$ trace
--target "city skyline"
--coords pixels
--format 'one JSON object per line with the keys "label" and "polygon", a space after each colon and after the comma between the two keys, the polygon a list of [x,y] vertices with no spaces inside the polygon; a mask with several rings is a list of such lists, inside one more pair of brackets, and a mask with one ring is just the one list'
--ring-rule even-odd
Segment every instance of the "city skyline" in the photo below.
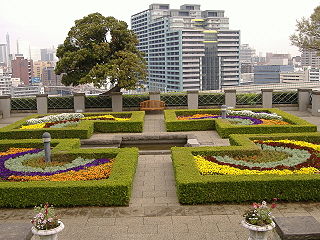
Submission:
{"label": "city skyline", "polygon": [[[151,3],[169,3],[171,8],[179,8],[181,5],[190,3],[190,1],[183,1],[177,0],[173,4],[168,1],[157,1],[139,0],[132,3],[120,0],[111,4],[107,2],[99,0],[92,0],[89,5],[87,2],[70,0],[66,1],[59,0],[55,1],[55,5],[44,5],[42,1],[36,0],[31,0],[27,2],[15,0],[4,0],[2,6],[2,12],[0,16],[0,43],[5,43],[5,36],[7,32],[10,34],[11,42],[11,52],[16,53],[16,39],[30,42],[30,48],[50,48],[62,43],[66,37],[69,30],[74,25],[74,21],[94,12],[99,12],[105,16],[113,16],[120,20],[126,21],[131,29],[130,16],[135,13],[146,10]],[[305,17],[309,17],[319,2],[315,0],[310,0],[299,5],[287,0],[283,1],[279,1],[271,0],[267,2],[263,2],[251,0],[245,0],[240,2],[233,0],[226,0],[222,2],[209,2],[200,0],[192,4],[200,4],[203,9],[218,10],[224,10],[226,15],[230,20],[230,28],[241,30],[241,43],[246,43],[257,50],[257,55],[260,52],[289,53],[294,56],[298,54],[298,48],[290,45],[289,36],[294,33],[295,29],[296,20]],[[126,6],[125,11],[122,6]]]}

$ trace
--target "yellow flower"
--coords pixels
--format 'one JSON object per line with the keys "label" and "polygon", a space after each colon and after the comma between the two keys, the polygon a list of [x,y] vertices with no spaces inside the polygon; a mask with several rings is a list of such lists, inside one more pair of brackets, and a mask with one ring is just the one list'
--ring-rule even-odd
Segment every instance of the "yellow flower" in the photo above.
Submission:
{"label": "yellow flower", "polygon": [[29,125],[21,126],[20,129],[40,129],[45,127],[46,123],[41,123],[37,124]]}
{"label": "yellow flower", "polygon": [[261,170],[263,171],[258,170],[240,169],[226,165],[220,165],[216,163],[208,161],[204,157],[200,156],[194,156],[195,161],[197,167],[202,175],[268,175],[272,174],[279,175],[304,174],[309,174],[320,173],[318,169],[312,167],[300,168],[302,169],[292,171],[287,169],[281,170],[277,169],[267,170]]}

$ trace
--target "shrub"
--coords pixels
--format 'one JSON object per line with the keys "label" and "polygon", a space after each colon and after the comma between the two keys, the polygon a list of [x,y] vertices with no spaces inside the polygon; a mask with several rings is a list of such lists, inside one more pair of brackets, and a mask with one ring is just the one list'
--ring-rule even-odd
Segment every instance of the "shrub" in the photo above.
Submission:
{"label": "shrub", "polygon": [[[119,117],[131,117],[129,121],[115,121],[107,120],[109,121],[95,120],[84,120],[79,123],[76,127],[68,128],[53,128],[31,129],[19,129],[27,120],[38,117],[44,115],[32,115],[0,129],[0,139],[37,139],[42,138],[42,134],[45,132],[49,132],[52,138],[77,138],[84,139],[89,138],[95,132],[142,132],[143,128],[144,114],[146,114],[142,111],[138,111],[134,112],[112,113],[112,115]],[[85,113],[84,116],[91,116],[96,115],[109,114],[111,113]]]}
{"label": "shrub", "polygon": [[290,125],[236,125],[229,123],[229,121],[222,119],[207,119],[185,120],[178,120],[176,116],[183,116],[196,114],[198,113],[219,114],[222,112],[217,109],[213,109],[209,110],[208,109],[204,110],[165,110],[165,117],[166,127],[167,131],[195,131],[212,130],[216,130],[222,138],[228,138],[232,134],[248,134],[267,133],[296,132],[313,132],[317,131],[317,126],[313,125],[306,121],[288,113],[282,111],[278,109],[247,109],[256,112],[264,112],[275,113],[281,116],[283,120],[290,123]]}
{"label": "shrub", "polygon": [[240,154],[247,155],[259,153],[260,149],[250,140],[277,139],[286,139],[307,140],[315,142],[320,142],[320,133],[291,133],[251,135],[230,135],[230,143],[234,146],[218,147],[178,148],[172,148],[172,157],[176,181],[177,192],[180,203],[185,204],[203,204],[221,202],[236,202],[270,200],[274,198],[278,198],[284,201],[320,201],[320,174],[306,175],[288,175],[284,176],[276,175],[245,175],[241,176],[227,175],[210,175],[202,176],[196,166],[194,159],[195,155],[232,155],[236,156]]}
{"label": "shrub", "polygon": [[[132,184],[138,158],[138,150],[135,148],[111,149],[79,149],[80,143],[80,139],[61,139],[59,140],[53,140],[53,149],[52,153],[54,157],[67,158],[80,156],[86,158],[115,158],[113,165],[111,174],[108,179],[87,181],[45,182],[47,181],[33,182],[0,182],[0,207],[26,207],[38,205],[44,202],[49,202],[57,206],[80,206],[84,205],[93,206],[119,206],[128,205],[130,199]],[[0,140],[0,146],[3,150],[9,147],[25,146],[32,147],[39,147],[42,145],[41,140]]]}

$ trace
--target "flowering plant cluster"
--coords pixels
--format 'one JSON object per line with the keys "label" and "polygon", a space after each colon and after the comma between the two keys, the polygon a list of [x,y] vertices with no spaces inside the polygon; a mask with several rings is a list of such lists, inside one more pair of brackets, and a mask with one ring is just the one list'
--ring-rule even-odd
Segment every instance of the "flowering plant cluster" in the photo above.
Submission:
{"label": "flowering plant cluster", "polygon": [[275,113],[258,112],[254,112],[250,110],[242,110],[238,111],[232,110],[228,110],[227,113],[228,116],[232,115],[233,116],[240,116],[256,118],[261,119],[271,119],[282,120],[282,117],[278,115]]}
{"label": "flowering plant cluster", "polygon": [[54,207],[51,205],[50,207],[48,203],[46,203],[43,207],[42,205],[34,207],[35,216],[31,221],[31,222],[36,229],[39,230],[48,230],[53,229],[59,226],[59,220],[55,213]]}
{"label": "flowering plant cluster", "polygon": [[80,121],[85,120],[106,120],[123,121],[127,121],[131,119],[127,118],[117,118],[111,115],[107,115],[95,116],[85,117],[83,114],[79,113],[62,113],[64,114],[52,115],[41,118],[36,118],[30,119],[26,121],[26,125],[21,126],[20,129],[31,129],[52,128],[56,128],[73,127],[77,125]]}
{"label": "flowering plant cluster", "polygon": [[[241,159],[235,159],[230,156],[196,156],[194,157],[197,167],[202,175],[224,174],[231,175],[274,174],[280,175],[297,174],[309,174],[320,173],[320,154],[319,145],[302,141],[288,140],[281,140],[275,141],[271,140],[265,141],[258,140],[254,142],[262,148],[262,151],[279,151],[287,154],[286,158],[268,162],[250,161],[246,161],[245,157],[241,157]],[[258,159],[259,155],[256,156]]]}
{"label": "flowering plant cluster", "polygon": [[[283,121],[281,116],[279,116],[276,114],[262,113],[258,112],[258,113],[246,110],[242,110],[244,111],[232,111],[231,115],[229,110],[227,117],[227,118],[231,123],[241,125],[287,125],[290,124],[284,121]],[[180,120],[193,120],[204,119],[217,118],[221,118],[221,115],[207,114],[195,114],[191,116],[178,116],[177,119]]]}
{"label": "flowering plant cluster", "polygon": [[20,149],[16,148],[14,149],[9,149],[7,152],[0,154],[0,179],[4,180],[19,181],[71,181],[88,180],[105,179],[110,177],[113,160],[109,159],[86,159],[78,158],[62,166],[52,166],[44,168],[26,166],[22,164],[25,160],[35,157],[39,157],[43,156],[43,150],[39,149]]}
{"label": "flowering plant cluster", "polygon": [[275,208],[276,206],[275,202],[274,204],[273,202],[270,209],[269,207],[268,207],[266,202],[264,201],[263,200],[261,204],[255,203],[252,204],[252,208],[249,210],[247,210],[243,216],[244,217],[246,222],[252,225],[261,226],[265,226],[271,224],[273,221],[273,217],[271,211],[271,209]]}
{"label": "flowering plant cluster", "polygon": [[51,115],[40,118],[33,118],[26,121],[27,126],[28,125],[32,125],[41,123],[58,122],[66,120],[68,121],[83,118],[84,116],[84,115],[80,113],[63,113],[61,114]]}

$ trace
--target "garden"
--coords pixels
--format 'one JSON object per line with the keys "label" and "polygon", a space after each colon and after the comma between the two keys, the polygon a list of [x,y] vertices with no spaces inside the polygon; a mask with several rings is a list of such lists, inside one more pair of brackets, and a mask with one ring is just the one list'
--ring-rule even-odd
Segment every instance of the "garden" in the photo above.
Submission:
{"label": "garden", "polygon": [[26,207],[48,202],[57,206],[82,206],[86,205],[99,206],[115,206],[128,205],[131,193],[132,183],[138,159],[138,151],[136,148],[110,149],[80,149],[80,139],[56,139],[52,140],[52,162],[44,162],[44,153],[42,140],[38,139],[31,140],[25,139],[22,140],[0,140],[0,207]]}
{"label": "garden", "polygon": [[202,204],[218,202],[236,202],[270,200],[277,197],[283,201],[320,201],[320,133],[316,132],[309,133],[287,133],[265,134],[234,134],[230,135],[230,146],[187,148],[174,148],[172,151],[172,156],[176,180],[177,192],[180,203],[185,204]]}
{"label": "garden", "polygon": [[35,114],[0,129],[0,139],[36,139],[41,138],[44,132],[49,132],[53,138],[78,138],[83,139],[90,138],[94,132],[104,133],[127,132],[142,132],[143,128],[144,116],[145,112],[140,111],[135,112],[107,113],[67,113],[59,114],[41,115]]}
{"label": "garden", "polygon": [[259,109],[236,109],[227,111],[227,115],[225,119],[222,118],[220,109],[182,110],[165,110],[165,116],[166,128],[168,132],[185,131],[197,131],[216,130],[219,135],[223,138],[228,138],[232,134],[242,134],[265,133],[296,132],[312,132],[317,131],[316,126],[302,119],[293,115],[277,109],[265,109],[261,108]]}

